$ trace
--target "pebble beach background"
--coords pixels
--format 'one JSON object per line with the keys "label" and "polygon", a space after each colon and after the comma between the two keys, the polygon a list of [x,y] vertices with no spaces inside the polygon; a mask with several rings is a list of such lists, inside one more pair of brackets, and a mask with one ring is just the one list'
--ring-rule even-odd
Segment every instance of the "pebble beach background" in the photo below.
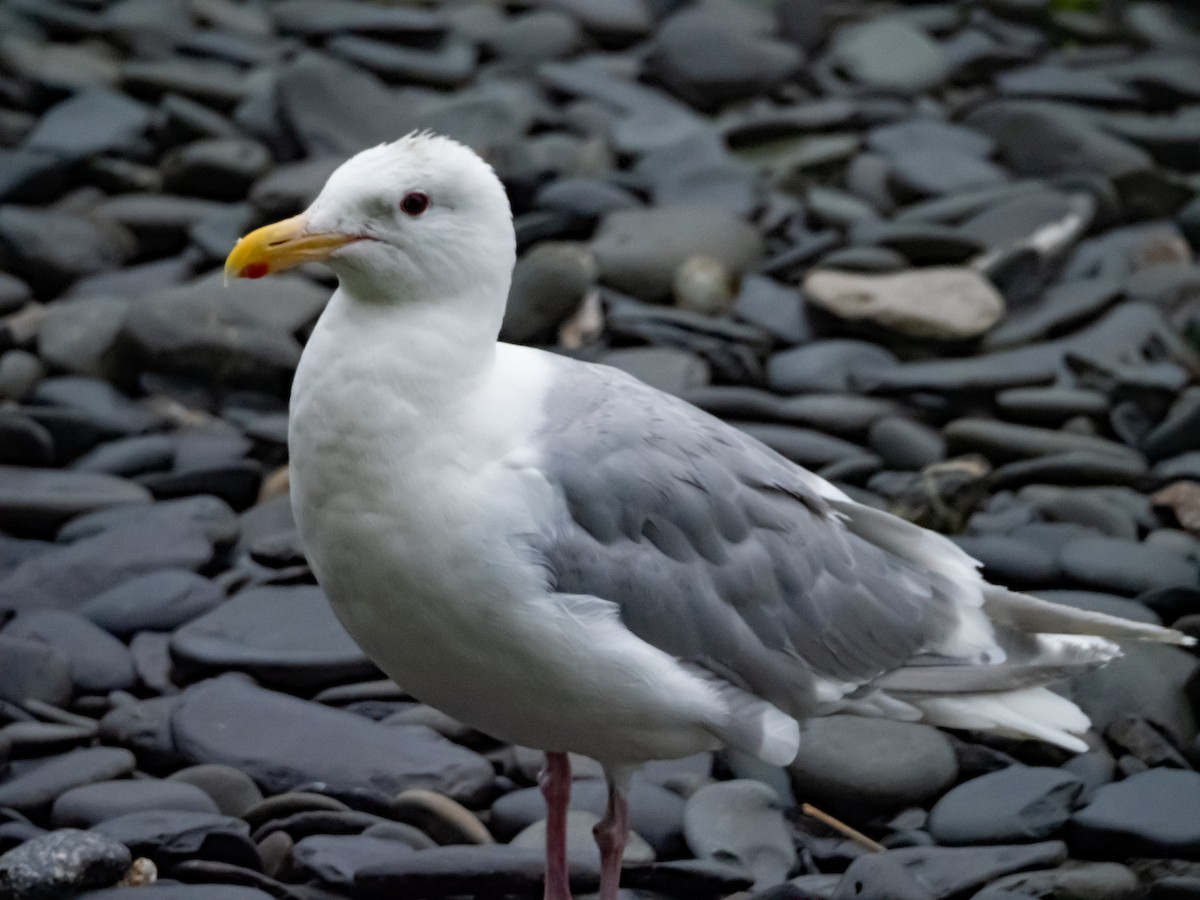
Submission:
{"label": "pebble beach background", "polygon": [[[541,896],[543,804],[534,782],[541,754],[498,743],[420,704],[378,673],[336,623],[299,547],[286,498],[286,399],[291,373],[333,283],[320,267],[223,288],[219,265],[240,233],[303,208],[340,161],[359,149],[424,127],[468,142],[493,163],[512,197],[520,251],[503,337],[615,365],[719,415],[868,502],[954,536],[995,581],[1065,603],[1200,633],[1200,14],[1190,0],[967,0],[927,3],[850,0],[526,0],[405,5],[338,0],[7,0],[0,2],[0,898],[19,900],[297,900]],[[898,722],[835,716],[808,723],[798,760],[782,771],[729,752],[649,765],[633,785],[628,898],[1192,900],[1200,897],[1200,657],[1182,648],[1129,644],[1123,660],[1062,687],[1096,722],[1089,753]],[[595,890],[597,857],[589,832],[605,801],[595,764],[577,759],[571,834],[577,894]],[[858,841],[801,810],[808,802],[866,835]]]}

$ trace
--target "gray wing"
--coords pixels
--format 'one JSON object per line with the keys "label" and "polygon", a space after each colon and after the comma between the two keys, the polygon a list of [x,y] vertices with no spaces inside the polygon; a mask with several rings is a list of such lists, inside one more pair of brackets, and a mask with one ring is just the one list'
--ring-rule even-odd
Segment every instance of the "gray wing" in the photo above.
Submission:
{"label": "gray wing", "polygon": [[[595,596],[616,604],[624,625],[642,639],[679,658],[701,666],[798,717],[836,708],[839,698],[924,655],[935,654],[961,629],[964,610],[982,603],[974,567],[964,555],[945,566],[928,566],[901,545],[913,536],[901,530],[884,541],[870,540],[851,527],[833,488],[725,423],[610,368],[563,362],[545,410],[545,424],[537,439],[545,475],[561,494],[562,514],[533,540],[555,591]],[[956,564],[973,581],[968,602],[953,575]]]}

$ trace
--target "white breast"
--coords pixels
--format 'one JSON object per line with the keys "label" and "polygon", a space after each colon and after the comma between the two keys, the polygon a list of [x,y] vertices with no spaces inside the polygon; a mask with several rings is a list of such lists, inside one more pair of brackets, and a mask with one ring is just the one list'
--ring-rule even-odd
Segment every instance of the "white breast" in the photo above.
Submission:
{"label": "white breast", "polygon": [[458,391],[439,393],[412,359],[396,352],[383,340],[356,343],[356,353],[346,353],[346,324],[335,319],[315,332],[297,374],[293,392],[290,442],[293,506],[310,561],[345,628],[388,675],[417,697],[468,724],[508,741],[550,749],[577,750],[600,758],[630,760],[688,754],[717,745],[703,724],[713,700],[710,690],[665,655],[634,637],[612,616],[580,616],[547,590],[545,573],[519,539],[549,522],[557,496],[540,470],[533,442],[553,358],[535,351],[501,344],[486,377],[466,378]]}

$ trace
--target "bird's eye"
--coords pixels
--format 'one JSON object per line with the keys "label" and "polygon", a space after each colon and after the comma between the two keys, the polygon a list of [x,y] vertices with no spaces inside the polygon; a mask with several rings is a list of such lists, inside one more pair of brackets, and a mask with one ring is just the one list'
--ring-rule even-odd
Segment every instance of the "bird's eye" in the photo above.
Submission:
{"label": "bird's eye", "polygon": [[426,193],[419,191],[414,191],[406,194],[400,202],[400,209],[406,214],[412,217],[417,217],[424,213],[428,208],[430,204],[430,198]]}

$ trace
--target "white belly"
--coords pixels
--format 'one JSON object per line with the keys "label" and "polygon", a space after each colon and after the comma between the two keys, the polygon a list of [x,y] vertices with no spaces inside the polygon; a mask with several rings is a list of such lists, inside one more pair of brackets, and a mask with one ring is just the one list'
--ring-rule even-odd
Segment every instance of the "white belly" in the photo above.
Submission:
{"label": "white belly", "polygon": [[[314,571],[349,633],[381,668],[408,692],[460,721],[508,742],[552,750],[572,750],[612,763],[682,756],[718,745],[705,726],[713,699],[703,685],[672,659],[629,633],[610,616],[580,616],[547,590],[543,572],[513,536],[536,530],[554,502],[553,492],[533,463],[522,465],[522,452],[487,430],[486,419],[465,411],[457,421],[429,419],[416,425],[381,413],[395,396],[373,396],[371,384],[361,379],[346,391],[348,372],[302,381],[298,375],[291,440],[293,508]],[[506,434],[520,433],[512,421],[528,412],[514,410],[506,417]],[[522,397],[518,384],[505,386],[503,397]],[[482,430],[464,437],[470,430],[466,423],[483,421]],[[481,405],[495,407],[500,397],[481,397]],[[438,425],[454,438],[439,437]]]}

